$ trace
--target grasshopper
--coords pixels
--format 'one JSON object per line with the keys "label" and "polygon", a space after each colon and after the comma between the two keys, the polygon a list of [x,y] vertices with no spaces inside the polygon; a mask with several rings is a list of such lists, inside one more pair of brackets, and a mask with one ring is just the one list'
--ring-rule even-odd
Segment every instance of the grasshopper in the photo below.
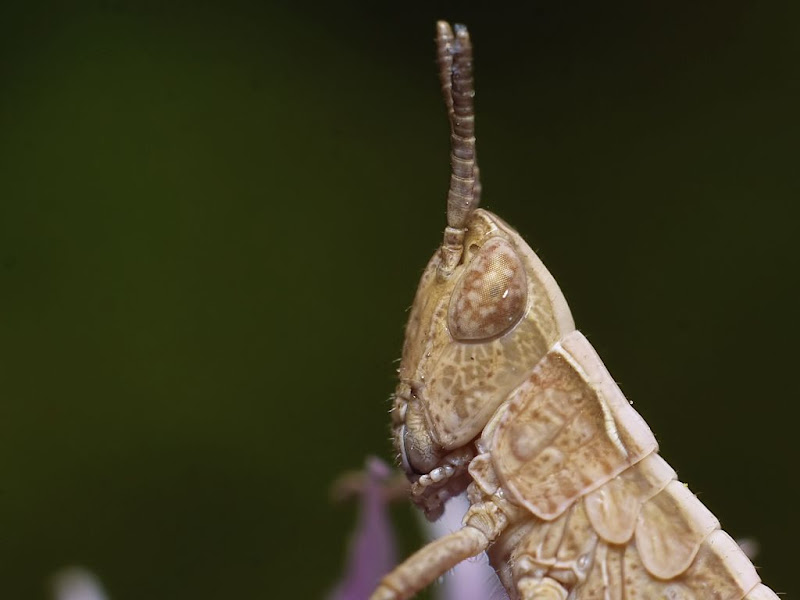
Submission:
{"label": "grasshopper", "polygon": [[752,564],[707,508],[676,477],[674,470],[659,456],[657,443],[647,424],[624,397],[590,343],[576,330],[568,305],[554,278],[518,233],[493,213],[478,208],[481,189],[475,151],[472,58],[472,46],[466,27],[438,22],[436,41],[440,79],[451,128],[451,173],[444,240],[422,275],[407,326],[391,416],[395,446],[411,486],[411,497],[431,521],[439,517],[447,500],[466,491],[470,504],[462,528],[423,547],[384,578],[370,600],[406,600],[463,560],[485,552],[512,600],[656,600],[777,600],[775,593],[761,583]]}

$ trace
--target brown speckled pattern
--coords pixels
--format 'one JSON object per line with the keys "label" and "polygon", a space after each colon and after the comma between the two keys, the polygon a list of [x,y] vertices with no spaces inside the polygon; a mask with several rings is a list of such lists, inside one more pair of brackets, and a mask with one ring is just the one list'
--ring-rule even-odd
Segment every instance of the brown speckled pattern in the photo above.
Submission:
{"label": "brown speckled pattern", "polygon": [[[631,420],[635,413],[607,373],[582,334],[573,332],[541,361],[526,380],[511,395],[496,429],[485,444],[492,454],[498,473],[515,500],[542,518],[550,519],[556,517],[577,498],[600,486],[657,448],[655,440],[642,421]],[[639,427],[630,436],[620,433],[629,422]],[[583,362],[575,364],[576,357],[580,357]],[[592,375],[587,382],[587,369]]]}
{"label": "brown speckled pattern", "polygon": [[[440,258],[438,253],[431,259],[421,281],[406,331],[406,339],[399,373],[401,381],[397,395],[402,397],[403,382],[413,382],[428,415],[433,437],[444,449],[450,450],[468,443],[478,435],[505,395],[520,383],[528,372],[558,339],[574,327],[563,297],[546,269],[519,235],[486,211],[478,210],[471,217],[465,243],[464,264],[456,268],[450,277],[442,277],[438,270]],[[465,342],[452,334],[451,325],[453,321],[461,322],[460,328],[482,338]],[[478,292],[478,302],[462,303],[460,295]],[[493,297],[498,305],[497,311],[489,315],[487,304]],[[485,319],[480,323],[481,309]]]}
{"label": "brown speckled pattern", "polygon": [[[472,443],[509,392],[521,383],[529,371],[557,340],[575,328],[563,296],[549,273],[521,237],[492,213],[478,209],[471,215],[464,241],[465,249],[462,261],[452,272],[442,272],[440,252],[435,253],[423,273],[408,321],[392,415],[393,431],[398,454],[402,453],[401,431],[405,425],[406,439],[417,444],[433,444],[430,448],[413,447],[413,456],[444,456]],[[500,331],[493,318],[486,313],[485,331],[496,334],[486,339],[466,341],[454,338],[450,325],[452,313],[459,314],[457,295],[467,287],[476,287],[486,292],[480,296],[485,304],[493,298],[500,304],[497,313],[505,316],[507,331]],[[427,487],[415,501],[430,514],[436,513],[428,499],[440,495],[445,486],[454,493],[462,492],[450,483]],[[500,269],[500,277],[489,276],[486,270]],[[408,420],[405,415],[425,415]]]}
{"label": "brown speckled pattern", "polygon": [[[557,518],[549,521],[529,515],[511,523],[489,550],[489,555],[512,599],[527,598],[522,591],[535,587],[535,582],[548,581],[548,589],[557,586],[563,590],[563,596],[580,600],[740,600],[776,600],[774,593],[760,584],[755,569],[729,535],[717,528],[692,541],[693,550],[691,562],[669,578],[657,577],[643,560],[641,551],[633,535],[622,544],[610,543],[599,534],[587,514],[585,499],[580,499]],[[681,533],[674,530],[668,535],[677,537],[663,542],[660,560],[669,560],[670,544],[680,543]],[[632,516],[640,521],[650,519],[636,507]],[[679,482],[672,480],[674,486],[683,486]]]}
{"label": "brown speckled pattern", "polygon": [[526,308],[527,280],[522,262],[509,243],[501,238],[493,238],[484,245],[463,274],[451,297],[449,308],[448,322],[451,334],[457,341],[478,341],[496,337],[507,331],[521,319]]}

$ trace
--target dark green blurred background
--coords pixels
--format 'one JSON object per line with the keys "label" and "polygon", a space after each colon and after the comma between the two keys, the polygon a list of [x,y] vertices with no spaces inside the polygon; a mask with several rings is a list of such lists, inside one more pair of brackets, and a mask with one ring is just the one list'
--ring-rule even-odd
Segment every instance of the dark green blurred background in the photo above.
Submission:
{"label": "dark green blurred background", "polygon": [[448,173],[448,133],[433,62],[434,19],[466,21],[476,45],[478,136],[486,204],[521,231],[558,279],[580,325],[660,440],[663,454],[735,537],[756,537],[762,576],[776,591],[796,592],[798,421],[798,138],[800,134],[800,11],[787,2],[535,2],[524,8],[453,8],[447,3],[305,3],[295,6],[253,2],[141,3],[110,1],[2,4],[0,22],[0,597],[44,598],[49,574],[68,563],[96,570],[116,599],[319,598],[340,571],[355,510],[328,503],[329,482],[373,452],[390,459],[387,409],[406,313],[421,269],[441,238]]}

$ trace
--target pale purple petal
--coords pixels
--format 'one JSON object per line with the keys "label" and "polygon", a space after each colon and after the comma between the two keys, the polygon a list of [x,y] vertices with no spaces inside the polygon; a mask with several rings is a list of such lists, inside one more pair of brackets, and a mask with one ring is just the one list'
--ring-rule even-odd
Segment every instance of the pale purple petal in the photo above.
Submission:
{"label": "pale purple petal", "polygon": [[350,546],[346,572],[342,580],[329,596],[327,600],[367,600],[376,587],[381,578],[396,565],[395,543],[386,503],[384,489],[385,483],[391,474],[391,469],[379,459],[370,456],[366,462],[365,481],[362,492],[358,524]]}
{"label": "pale purple petal", "polygon": [[107,597],[97,577],[87,570],[80,567],[70,567],[60,571],[54,575],[52,580],[54,600],[106,600]]}

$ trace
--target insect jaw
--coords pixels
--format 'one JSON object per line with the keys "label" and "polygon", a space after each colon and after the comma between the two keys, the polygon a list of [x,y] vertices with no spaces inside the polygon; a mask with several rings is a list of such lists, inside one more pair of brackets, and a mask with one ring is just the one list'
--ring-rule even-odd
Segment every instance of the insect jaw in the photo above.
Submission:
{"label": "insect jaw", "polygon": [[423,385],[404,379],[399,384],[392,411],[394,442],[400,458],[401,465],[411,485],[412,501],[422,509],[429,520],[435,520],[442,514],[444,503],[449,499],[463,492],[472,480],[468,472],[469,464],[477,453],[474,440],[463,446],[449,451],[444,449],[434,438],[425,406]]}
{"label": "insect jaw", "polygon": [[471,443],[448,454],[442,458],[438,466],[432,469],[427,474],[412,477],[411,493],[412,501],[423,510],[427,519],[433,521],[439,518],[443,512],[444,506],[447,500],[462,493],[472,481],[468,471],[469,464],[476,455],[475,445]]}
{"label": "insect jaw", "polygon": [[430,419],[425,408],[422,385],[401,381],[396,398],[395,423],[395,443],[401,457],[404,470],[412,482],[419,476],[428,473],[438,465],[441,458],[445,453],[438,441],[434,437],[429,425]]}

